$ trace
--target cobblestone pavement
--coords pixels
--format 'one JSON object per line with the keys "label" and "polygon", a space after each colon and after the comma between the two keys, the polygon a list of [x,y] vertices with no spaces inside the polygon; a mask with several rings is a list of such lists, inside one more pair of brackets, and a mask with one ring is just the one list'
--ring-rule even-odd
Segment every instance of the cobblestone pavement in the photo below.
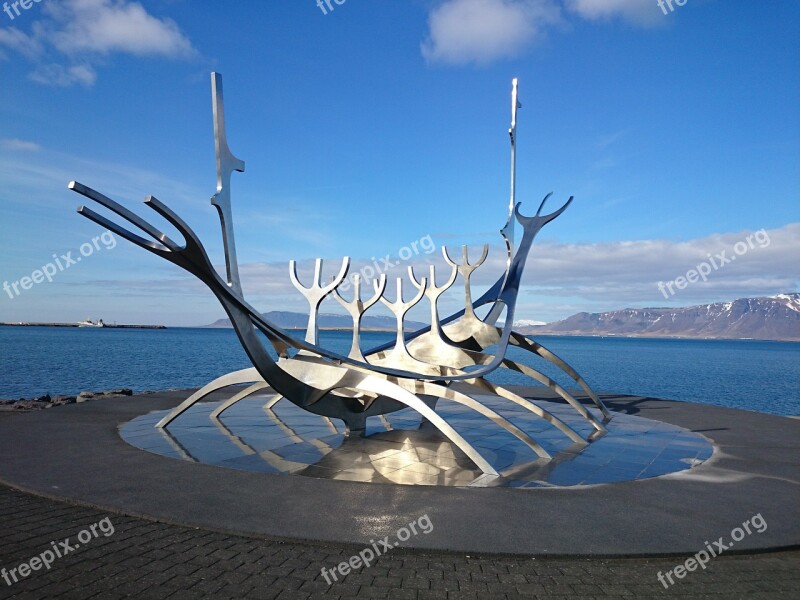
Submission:
{"label": "cobblestone pavement", "polygon": [[[640,559],[533,559],[521,557],[483,557],[393,549],[368,568],[362,568],[329,585],[321,573],[322,568],[332,569],[360,550],[351,546],[255,539],[171,525],[68,504],[23,493],[0,485],[1,542],[0,567],[6,570],[0,581],[0,598],[197,598],[201,597],[276,599],[337,598],[431,599],[576,598],[744,598],[753,599],[800,598],[800,551],[744,556],[723,556],[712,560],[704,571],[691,572],[667,591],[657,579],[657,571],[668,571],[684,559],[676,558]],[[112,528],[95,527],[96,536],[55,561],[49,570],[29,561],[51,548],[77,545],[79,535],[107,517],[113,526],[113,534],[105,536]],[[15,584],[9,571],[24,563],[41,567]]]}

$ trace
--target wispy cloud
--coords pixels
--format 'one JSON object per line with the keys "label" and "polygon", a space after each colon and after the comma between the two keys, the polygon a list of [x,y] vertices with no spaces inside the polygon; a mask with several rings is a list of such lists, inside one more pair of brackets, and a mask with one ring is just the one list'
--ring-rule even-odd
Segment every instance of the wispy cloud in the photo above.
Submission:
{"label": "wispy cloud", "polygon": [[11,138],[0,139],[0,147],[13,151],[36,152],[41,150],[41,146],[35,142]]}
{"label": "wispy cloud", "polygon": [[[118,201],[132,203],[136,210],[141,210],[140,204],[145,195],[152,194],[182,212],[187,211],[192,215],[216,215],[207,200],[211,193],[201,186],[181,181],[167,174],[102,160],[74,156],[42,148],[32,142],[16,140],[0,140],[0,181],[4,181],[3,200],[6,206],[21,206],[63,207],[64,198],[68,198],[79,204],[79,197],[66,191],[67,182],[77,180],[112,197]],[[23,155],[19,153],[22,149],[30,151]]]}
{"label": "wispy cloud", "polygon": [[74,65],[65,65],[54,63],[39,66],[28,75],[31,80],[41,84],[56,87],[69,87],[75,84],[79,84],[88,87],[92,86],[95,82],[97,77],[95,70],[88,64]]}
{"label": "wispy cloud", "polygon": [[124,54],[138,56],[156,56],[174,59],[191,58],[197,54],[189,39],[172,20],[151,15],[140,3],[123,0],[66,0],[44,4],[36,20],[31,20],[30,33],[14,27],[0,29],[0,47],[23,55],[35,64],[29,79],[44,85],[64,87],[77,84],[91,87],[97,79],[96,65],[113,54]]}
{"label": "wispy cloud", "polygon": [[659,21],[664,16],[654,0],[565,0],[566,8],[583,18],[591,20],[605,20],[621,18],[637,25],[651,25]]}
{"label": "wispy cloud", "polygon": [[627,131],[625,130],[620,130],[615,132],[603,135],[600,136],[595,143],[595,146],[599,149],[605,149],[614,144],[626,135]]}
{"label": "wispy cloud", "polygon": [[4,46],[13,50],[29,58],[33,59],[41,55],[44,50],[44,46],[38,37],[29,35],[14,27],[5,27],[0,29],[0,49]]}

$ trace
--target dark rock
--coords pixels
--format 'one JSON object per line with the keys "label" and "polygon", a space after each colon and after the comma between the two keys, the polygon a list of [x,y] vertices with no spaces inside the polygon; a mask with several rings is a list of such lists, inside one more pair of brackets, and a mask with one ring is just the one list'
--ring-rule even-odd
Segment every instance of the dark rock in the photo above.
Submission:
{"label": "dark rock", "polygon": [[59,406],[67,404],[71,404],[76,403],[76,396],[63,396],[59,395],[54,397],[51,403],[54,406]]}
{"label": "dark rock", "polygon": [[79,393],[79,394],[76,398],[76,402],[78,403],[82,403],[92,399],[95,398],[95,393],[91,392],[83,391]]}
{"label": "dark rock", "polygon": [[111,395],[118,396],[118,395],[125,396],[131,396],[133,393],[131,389],[125,388],[110,390],[102,392],[102,395],[111,396]]}
{"label": "dark rock", "polygon": [[47,404],[37,402],[33,400],[17,401],[13,406],[13,410],[39,410],[44,408]]}

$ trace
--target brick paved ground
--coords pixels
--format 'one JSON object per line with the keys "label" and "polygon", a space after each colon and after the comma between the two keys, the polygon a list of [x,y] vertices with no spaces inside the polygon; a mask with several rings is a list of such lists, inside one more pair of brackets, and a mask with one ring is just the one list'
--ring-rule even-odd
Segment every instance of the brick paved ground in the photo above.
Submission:
{"label": "brick paved ground", "polygon": [[775,599],[800,597],[800,551],[748,556],[723,556],[712,560],[705,571],[690,573],[668,591],[656,580],[656,572],[672,569],[680,559],[533,559],[505,557],[472,557],[442,553],[422,553],[397,549],[378,559],[372,567],[349,574],[342,582],[328,585],[319,571],[347,560],[358,548],[333,545],[259,540],[164,524],[59,502],[22,493],[0,485],[1,540],[0,567],[10,570],[51,548],[51,542],[69,539],[73,545],[79,532],[109,516],[115,530],[109,537],[100,536],[58,560],[49,571],[39,570],[10,587],[0,578],[0,598],[197,598],[201,597],[278,599],[335,598],[457,599],[658,597]]}

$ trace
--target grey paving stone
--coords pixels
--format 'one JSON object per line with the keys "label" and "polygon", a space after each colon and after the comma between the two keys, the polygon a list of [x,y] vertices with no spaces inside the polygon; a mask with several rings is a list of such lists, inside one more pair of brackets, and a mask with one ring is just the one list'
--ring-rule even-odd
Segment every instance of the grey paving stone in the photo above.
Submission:
{"label": "grey paving stone", "polygon": [[666,590],[655,575],[674,568],[683,558],[615,559],[532,559],[521,557],[466,558],[462,555],[397,549],[368,568],[363,567],[329,586],[319,572],[322,567],[331,569],[354,554],[352,546],[254,539],[164,524],[45,499],[0,486],[0,568],[13,569],[50,548],[50,542],[73,538],[85,527],[108,517],[115,526],[114,536],[97,538],[52,564],[51,570],[39,570],[10,586],[0,578],[0,599],[13,598],[29,599],[204,598],[306,599],[311,598],[441,599],[588,598],[701,598],[795,599],[800,597],[800,550],[764,554],[721,556],[709,563],[706,570],[693,572]]}

